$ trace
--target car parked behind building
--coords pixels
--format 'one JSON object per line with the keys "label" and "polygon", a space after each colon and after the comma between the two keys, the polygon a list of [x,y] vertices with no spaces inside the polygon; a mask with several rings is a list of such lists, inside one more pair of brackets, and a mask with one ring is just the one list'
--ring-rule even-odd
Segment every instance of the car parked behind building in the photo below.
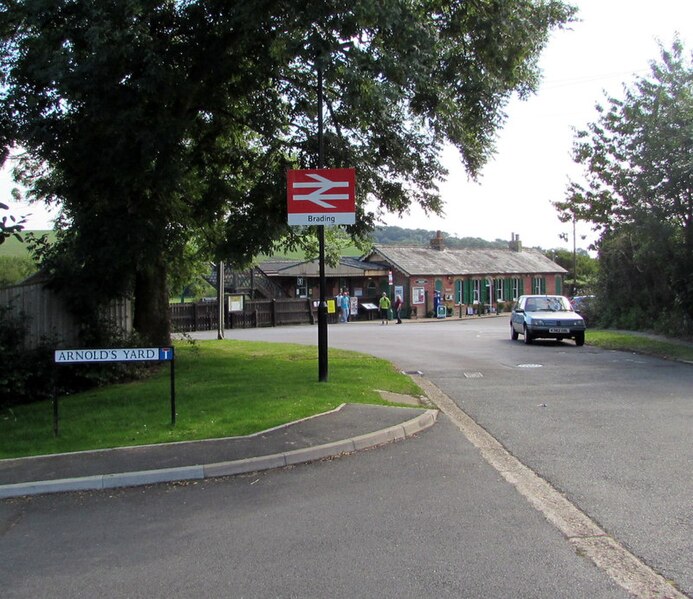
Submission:
{"label": "car parked behind building", "polygon": [[510,322],[511,339],[517,340],[519,335],[523,335],[525,344],[529,344],[536,338],[546,338],[560,340],[569,338],[574,339],[577,346],[584,345],[586,325],[583,318],[574,311],[569,300],[565,297],[557,295],[523,295],[518,300],[513,309]]}

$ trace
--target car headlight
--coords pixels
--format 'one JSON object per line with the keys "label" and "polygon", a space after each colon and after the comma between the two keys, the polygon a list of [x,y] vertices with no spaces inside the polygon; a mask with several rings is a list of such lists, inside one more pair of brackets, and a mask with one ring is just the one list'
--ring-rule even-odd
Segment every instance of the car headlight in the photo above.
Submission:
{"label": "car headlight", "polygon": [[542,326],[544,325],[544,321],[540,319],[535,319],[530,323],[536,326]]}

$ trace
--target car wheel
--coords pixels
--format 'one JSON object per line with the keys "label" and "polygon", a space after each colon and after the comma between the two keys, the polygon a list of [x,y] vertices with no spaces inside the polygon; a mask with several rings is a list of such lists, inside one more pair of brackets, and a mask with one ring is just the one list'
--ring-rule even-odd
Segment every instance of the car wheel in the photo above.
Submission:
{"label": "car wheel", "polygon": [[532,338],[527,329],[526,325],[524,325],[523,330],[524,339],[524,343],[528,345],[532,343]]}
{"label": "car wheel", "polygon": [[511,337],[512,340],[517,340],[519,336],[518,332],[514,329],[513,325],[511,323],[510,327]]}
{"label": "car wheel", "polygon": [[581,333],[576,333],[575,338],[576,347],[577,346],[583,346],[585,341],[585,333],[583,332],[579,332]]}

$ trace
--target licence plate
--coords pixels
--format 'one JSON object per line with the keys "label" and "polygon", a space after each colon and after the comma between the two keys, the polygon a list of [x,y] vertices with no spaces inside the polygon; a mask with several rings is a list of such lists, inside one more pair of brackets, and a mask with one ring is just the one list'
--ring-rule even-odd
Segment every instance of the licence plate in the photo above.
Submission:
{"label": "licence plate", "polygon": [[556,327],[554,328],[550,328],[549,331],[551,333],[555,333],[566,334],[570,332],[570,328],[560,328]]}

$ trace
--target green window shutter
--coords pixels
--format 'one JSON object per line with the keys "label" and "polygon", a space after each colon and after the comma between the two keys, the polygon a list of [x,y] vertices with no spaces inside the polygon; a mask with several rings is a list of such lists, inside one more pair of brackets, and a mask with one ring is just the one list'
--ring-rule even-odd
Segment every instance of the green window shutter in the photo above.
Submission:
{"label": "green window shutter", "polygon": [[555,280],[556,295],[562,295],[563,292],[562,287],[562,277],[558,275],[556,275]]}
{"label": "green window shutter", "polygon": [[507,278],[503,280],[504,292],[504,298],[507,302],[508,301],[512,300],[512,279]]}
{"label": "green window shutter", "polygon": [[489,298],[487,297],[487,293],[488,289],[486,284],[486,280],[482,279],[479,284],[480,285],[479,290],[480,288],[480,302],[481,304],[485,304],[489,303]]}
{"label": "green window shutter", "polygon": [[439,292],[442,292],[443,288],[443,285],[442,280],[438,279],[435,282],[435,290]]}
{"label": "green window shutter", "polygon": [[469,279],[465,279],[463,282],[463,303],[467,304],[471,304],[470,297],[470,291],[471,283]]}
{"label": "green window shutter", "polygon": [[455,282],[455,303],[459,304],[462,303],[462,281],[458,279]]}

